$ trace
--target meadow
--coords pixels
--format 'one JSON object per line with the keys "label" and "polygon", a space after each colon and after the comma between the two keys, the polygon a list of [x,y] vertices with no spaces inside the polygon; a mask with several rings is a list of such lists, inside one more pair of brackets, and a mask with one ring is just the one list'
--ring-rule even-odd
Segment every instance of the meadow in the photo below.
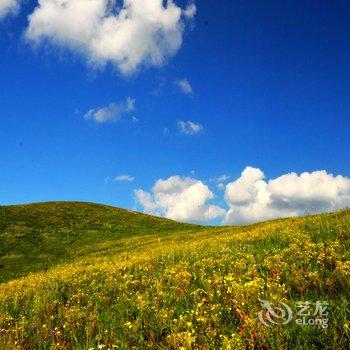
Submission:
{"label": "meadow", "polygon": [[[350,349],[350,209],[334,213],[271,221],[253,225],[230,227],[209,227],[185,224],[106,206],[84,203],[44,203],[31,205],[0,207],[0,349],[259,349]],[[296,311],[300,302],[328,302],[327,313],[328,327],[317,325],[300,325],[293,320],[287,324],[266,326],[258,317],[262,307],[260,300],[266,300],[274,304],[286,303]]]}

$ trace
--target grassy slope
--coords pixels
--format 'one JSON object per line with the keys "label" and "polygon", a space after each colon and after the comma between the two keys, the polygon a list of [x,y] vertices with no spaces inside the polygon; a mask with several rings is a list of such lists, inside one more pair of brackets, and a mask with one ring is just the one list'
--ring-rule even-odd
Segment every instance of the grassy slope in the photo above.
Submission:
{"label": "grassy slope", "polygon": [[117,247],[124,248],[120,243],[120,239],[136,236],[142,236],[153,234],[167,235],[180,231],[187,232],[200,229],[198,226],[178,223],[173,221],[112,207],[89,203],[69,202],[50,202],[46,203],[12,206],[0,206],[0,283],[15,278],[37,271],[45,270],[61,262],[68,262],[80,257],[86,257],[95,252],[103,253],[104,250]]}
{"label": "grassy slope", "polygon": [[[41,349],[90,349],[102,344],[107,348],[170,349],[243,349],[247,348],[276,349],[347,349],[350,342],[349,304],[350,290],[350,211],[304,218],[281,220],[243,227],[227,228],[213,228],[182,224],[109,207],[83,203],[47,203],[38,205],[0,208],[1,265],[0,273],[3,281],[9,281],[0,285],[0,348]],[[302,300],[327,300],[330,304],[330,327],[326,329],[315,327],[300,327],[293,323],[283,327],[268,328],[259,323],[256,314],[261,309],[258,298],[273,301],[285,301],[295,308],[295,302]],[[12,281],[10,279],[26,275],[31,271],[38,272]]]}

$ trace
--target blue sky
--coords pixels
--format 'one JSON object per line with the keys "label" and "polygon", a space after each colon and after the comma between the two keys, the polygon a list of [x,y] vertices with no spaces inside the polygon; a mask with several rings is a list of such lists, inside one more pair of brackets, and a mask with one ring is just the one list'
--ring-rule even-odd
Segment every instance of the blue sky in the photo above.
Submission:
{"label": "blue sky", "polygon": [[[349,205],[350,145],[350,78],[350,3],[346,1],[241,1],[195,2],[196,12],[187,16],[184,12],[192,6],[188,2],[176,1],[176,7],[183,10],[183,15],[176,23],[182,40],[171,53],[164,53],[161,64],[154,64],[147,57],[137,62],[136,67],[126,72],[119,61],[101,58],[103,49],[99,47],[97,63],[91,64],[91,58],[96,51],[70,43],[58,24],[53,30],[39,21],[28,21],[28,16],[39,10],[37,1],[27,0],[14,11],[4,12],[0,24],[0,204],[9,204],[54,200],[79,200],[112,204],[116,206],[148,211],[185,221],[221,222],[224,216],[227,223],[246,222],[273,217],[295,215],[308,211],[332,210]],[[258,195],[260,183],[267,185],[269,196],[279,200],[264,211],[254,198]],[[293,194],[282,192],[268,182],[295,171],[297,178],[287,177],[287,186],[297,186]],[[162,202],[168,193],[180,195],[177,199],[190,207],[189,212],[179,213],[171,204]],[[169,179],[168,186],[159,199],[152,187],[158,179]],[[199,187],[192,188],[196,195],[208,190],[194,205],[183,191],[199,183]],[[328,183],[325,192],[331,189],[332,195],[312,192],[315,182]],[[248,165],[249,180],[240,188],[235,182]],[[103,115],[112,105],[111,120],[96,121],[93,116],[99,111]],[[213,209],[218,215],[204,215],[191,209],[191,205]],[[148,42],[131,36],[124,49],[136,44]],[[139,188],[151,197],[144,202],[134,194]],[[239,213],[230,220],[218,209]],[[237,201],[241,190],[254,196]],[[254,208],[264,213],[249,217]],[[277,202],[289,203],[287,209],[277,206]],[[216,179],[225,174],[231,177],[220,182]],[[129,175],[121,181],[114,180],[119,175]],[[154,41],[163,48],[163,37]],[[307,172],[308,176],[302,179],[299,174]],[[165,45],[173,45],[173,36]],[[341,202],[332,203],[342,194]],[[32,28],[32,36],[28,37],[28,28]],[[298,197],[301,188],[308,188]],[[133,106],[127,106],[128,97]],[[265,180],[258,170],[265,174]],[[327,173],[313,173],[323,170]]]}

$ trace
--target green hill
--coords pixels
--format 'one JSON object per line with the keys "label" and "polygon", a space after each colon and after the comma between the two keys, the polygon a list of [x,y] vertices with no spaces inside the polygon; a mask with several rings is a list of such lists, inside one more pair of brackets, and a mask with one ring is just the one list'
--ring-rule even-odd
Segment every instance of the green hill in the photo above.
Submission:
{"label": "green hill", "polygon": [[0,283],[15,278],[37,271],[44,270],[61,262],[68,262],[80,257],[86,257],[90,254],[97,253],[103,254],[105,250],[120,248],[120,240],[129,237],[157,234],[166,236],[174,232],[182,231],[187,232],[200,229],[199,226],[179,223],[169,220],[113,207],[91,203],[73,202],[50,202],[15,206],[0,206]]}
{"label": "green hill", "polygon": [[[348,349],[350,342],[350,210],[335,213],[273,221],[241,227],[208,227],[184,224],[120,209],[95,204],[66,202],[0,207],[0,327],[0,349],[283,349]],[[277,307],[282,301],[293,310],[293,318],[272,318],[279,325],[270,324],[266,312],[261,315],[267,326],[259,320],[258,314],[263,310],[259,300],[267,300]],[[310,316],[315,324],[299,325],[296,320],[299,302],[309,302]],[[312,316],[319,301],[328,303],[327,314]],[[328,320],[328,328],[322,322]]]}

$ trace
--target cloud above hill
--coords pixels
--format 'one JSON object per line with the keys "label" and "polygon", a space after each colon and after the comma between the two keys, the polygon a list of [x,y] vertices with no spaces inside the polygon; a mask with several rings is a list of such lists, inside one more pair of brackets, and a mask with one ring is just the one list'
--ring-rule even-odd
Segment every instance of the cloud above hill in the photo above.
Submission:
{"label": "cloud above hill", "polygon": [[107,63],[112,63],[119,69],[121,73],[126,75],[136,72],[140,66],[160,66],[170,57],[174,55],[181,47],[185,28],[185,22],[193,18],[197,10],[193,3],[183,10],[171,0],[165,2],[161,0],[125,0],[121,2],[113,0],[39,0],[39,4],[28,18],[29,24],[26,33],[26,37],[35,44],[46,42],[84,54],[90,64],[97,66],[103,66]]}
{"label": "cloud above hill", "polygon": [[[289,173],[266,181],[263,171],[258,168],[246,167],[239,177],[225,186],[223,182],[219,182],[220,186],[217,191],[219,195],[214,204],[209,204],[214,198],[214,194],[209,187],[199,180],[189,177],[172,176],[165,180],[159,179],[149,193],[140,189],[134,191],[137,202],[142,206],[145,212],[185,222],[207,222],[217,218],[223,217],[223,225],[251,223],[271,219],[339,210],[350,206],[350,179],[341,175],[335,176],[324,171],[304,172],[299,175],[295,173]],[[225,175],[220,177],[208,180],[215,184],[217,180],[227,181],[229,177]],[[222,198],[220,194],[224,189],[224,198],[228,206],[225,210],[220,204]]]}
{"label": "cloud above hill", "polygon": [[15,14],[18,12],[20,5],[20,1],[18,0],[0,0],[0,20],[1,20],[6,17],[6,16]]}
{"label": "cloud above hill", "polygon": [[136,100],[128,97],[125,102],[117,103],[111,103],[107,106],[95,109],[91,109],[84,115],[84,119],[88,120],[92,120],[100,124],[110,122],[114,122],[120,119],[123,114],[128,113],[135,110],[135,104]]}
{"label": "cloud above hill", "polygon": [[205,222],[225,215],[225,210],[219,206],[207,204],[209,200],[214,199],[214,195],[208,187],[201,181],[188,177],[172,176],[165,180],[160,179],[155,184],[151,192],[146,192],[142,190],[135,190],[135,195],[138,202],[143,208],[145,212],[166,217],[172,219],[185,222],[192,222],[194,221]]}
{"label": "cloud above hill", "polygon": [[238,179],[226,185],[225,198],[229,208],[224,221],[225,224],[237,224],[254,222],[269,219],[301,215],[307,213],[317,213],[325,211],[332,211],[350,206],[350,179],[341,175],[335,176],[324,171],[305,172],[299,175],[295,173],[289,173],[268,181],[264,180],[264,173],[258,168],[247,167]]}

